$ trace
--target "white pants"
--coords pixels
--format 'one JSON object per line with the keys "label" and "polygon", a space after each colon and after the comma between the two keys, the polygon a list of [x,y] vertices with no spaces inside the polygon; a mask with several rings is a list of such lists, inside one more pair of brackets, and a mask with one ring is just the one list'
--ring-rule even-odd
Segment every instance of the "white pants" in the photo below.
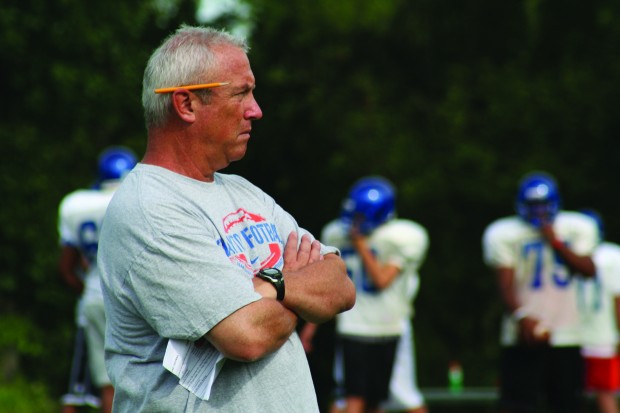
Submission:
{"label": "white pants", "polygon": [[[417,385],[416,374],[416,365],[415,348],[413,336],[413,329],[410,320],[404,320],[403,332],[398,342],[390,384],[390,390],[389,399],[381,405],[384,410],[405,410],[418,408],[424,405],[424,398]],[[342,388],[343,378],[343,363],[341,349],[337,347],[335,352],[335,356],[333,373],[337,388]],[[345,402],[341,390],[337,390],[335,404],[340,407],[343,407]]]}
{"label": "white pants", "polygon": [[390,395],[388,400],[382,407],[387,410],[404,410],[417,408],[424,405],[424,401],[423,396],[417,385],[416,374],[416,363],[415,348],[413,336],[413,328],[409,320],[405,320],[403,332],[398,343],[396,353],[393,370],[390,383]]}

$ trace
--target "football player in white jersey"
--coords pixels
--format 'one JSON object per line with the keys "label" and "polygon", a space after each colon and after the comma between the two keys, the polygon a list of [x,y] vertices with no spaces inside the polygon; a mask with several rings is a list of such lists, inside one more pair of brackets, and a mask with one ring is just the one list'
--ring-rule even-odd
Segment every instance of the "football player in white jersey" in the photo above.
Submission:
{"label": "football player in white jersey", "polygon": [[[429,242],[426,230],[414,221],[395,218],[395,190],[390,182],[380,177],[365,177],[354,184],[343,204],[341,217],[328,223],[323,230],[321,240],[339,248],[357,291],[356,304],[352,309],[335,317],[338,342],[335,358],[334,377],[342,397],[334,402],[336,407],[348,412],[381,412],[389,397],[388,408],[419,413],[426,412],[424,400],[416,382],[411,323],[413,312],[413,301],[418,291],[419,283],[418,270],[425,258]],[[313,325],[305,325],[301,337],[308,343],[312,336]]]}
{"label": "football player in white jersey", "polygon": [[[97,267],[97,253],[99,233],[107,207],[120,181],[136,164],[136,157],[130,150],[122,147],[112,147],[102,152],[99,158],[98,169],[98,179],[93,188],[77,190],[65,196],[59,207],[58,227],[61,245],[59,268],[61,277],[70,288],[81,295],[78,303],[77,314],[78,331],[76,338],[76,345],[68,393],[63,398],[63,412],[75,412],[76,406],[85,405],[100,407],[102,412],[107,413],[111,411],[114,390],[105,370],[104,355],[105,316],[103,306],[103,299]],[[89,392],[90,380],[100,391],[100,400],[95,399]],[[85,365],[83,358],[88,360]]]}
{"label": "football player in white jersey", "polygon": [[576,298],[576,277],[592,277],[596,272],[591,256],[598,242],[598,231],[594,220],[579,212],[560,211],[560,196],[555,179],[545,172],[533,172],[523,178],[518,187],[516,207],[517,215],[497,220],[487,227],[483,236],[484,261],[495,271],[501,299],[505,308],[501,332],[500,391],[500,411],[505,413],[536,412],[541,403],[546,403],[552,412],[563,413],[578,412],[582,405],[583,383],[583,360],[580,354],[581,337]]}
{"label": "football player in white jersey", "polygon": [[618,325],[620,321],[620,245],[604,240],[604,229],[602,219],[598,213],[590,209],[581,211],[595,220],[598,225],[601,242],[594,252],[593,257],[597,271],[595,277],[579,281],[577,286],[578,294],[578,302],[582,323],[582,331],[583,343],[582,351],[586,364],[586,377],[585,384],[586,390],[594,393],[601,413],[618,413],[619,409],[615,393],[620,389],[620,359],[617,350],[619,340]]}

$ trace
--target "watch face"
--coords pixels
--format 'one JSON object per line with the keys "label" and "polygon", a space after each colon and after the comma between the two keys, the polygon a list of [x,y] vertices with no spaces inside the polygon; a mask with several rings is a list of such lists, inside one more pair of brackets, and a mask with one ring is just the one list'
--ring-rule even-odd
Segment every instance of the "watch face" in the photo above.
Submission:
{"label": "watch face", "polygon": [[277,269],[273,268],[268,268],[261,270],[262,273],[269,276],[273,277],[277,277],[281,276],[281,272]]}
{"label": "watch face", "polygon": [[281,301],[284,299],[285,290],[283,274],[279,269],[275,268],[266,268],[259,271],[258,276],[263,279],[270,282],[275,288],[277,292],[276,300]]}

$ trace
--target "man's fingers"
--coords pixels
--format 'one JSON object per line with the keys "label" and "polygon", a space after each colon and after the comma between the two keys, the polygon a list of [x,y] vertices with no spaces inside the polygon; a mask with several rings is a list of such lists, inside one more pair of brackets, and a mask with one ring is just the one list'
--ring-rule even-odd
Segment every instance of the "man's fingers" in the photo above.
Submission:
{"label": "man's fingers", "polygon": [[302,237],[301,241],[297,255],[297,260],[301,267],[307,264],[309,259],[312,246],[312,243],[309,236],[307,234]]}
{"label": "man's fingers", "polygon": [[316,261],[322,260],[321,251],[321,243],[317,240],[312,241],[312,237],[307,234],[303,235],[298,247],[298,234],[294,231],[289,234],[284,250],[284,269],[289,270],[296,270]]}
{"label": "man's fingers", "polygon": [[314,240],[311,245],[310,255],[309,258],[308,263],[313,263],[311,262],[319,261],[321,258],[321,253],[320,255],[321,249],[321,245],[319,241],[318,240]]}
{"label": "man's fingers", "polygon": [[297,250],[297,237],[298,239],[297,232],[293,231],[289,234],[284,250],[284,261],[285,267],[289,262],[292,266],[296,262]]}

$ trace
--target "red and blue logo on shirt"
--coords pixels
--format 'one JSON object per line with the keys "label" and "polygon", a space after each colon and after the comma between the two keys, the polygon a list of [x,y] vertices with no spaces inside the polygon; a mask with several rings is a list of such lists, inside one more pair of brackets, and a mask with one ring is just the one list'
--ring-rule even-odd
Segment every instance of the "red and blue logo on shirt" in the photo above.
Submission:
{"label": "red and blue logo on shirt", "polygon": [[239,209],[225,216],[223,220],[223,227],[226,235],[218,241],[233,264],[243,268],[248,274],[253,275],[262,268],[277,267],[282,259],[282,247],[283,243],[275,225],[269,222],[261,215],[249,212],[243,208]]}

